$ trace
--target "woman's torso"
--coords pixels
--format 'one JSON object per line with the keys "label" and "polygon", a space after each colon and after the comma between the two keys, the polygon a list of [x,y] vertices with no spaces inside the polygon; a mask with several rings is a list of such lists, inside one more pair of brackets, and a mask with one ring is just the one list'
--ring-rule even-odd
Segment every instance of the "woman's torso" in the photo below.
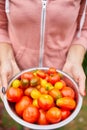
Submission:
{"label": "woman's torso", "polygon": [[[77,26],[77,20],[80,7],[80,4],[81,0],[42,0],[46,2],[46,7],[44,6],[42,7],[42,1],[40,0],[25,0],[27,1],[21,0],[22,1],[14,0],[9,0],[9,11],[11,11],[7,14],[8,16],[8,28],[10,40],[11,40],[15,55],[17,61],[20,67],[23,69],[31,67],[44,66],[54,66],[57,68],[62,69],[66,59],[67,52],[71,44],[76,32]],[[46,9],[46,12],[44,12],[44,9]],[[42,14],[42,9],[43,7],[43,12]]]}

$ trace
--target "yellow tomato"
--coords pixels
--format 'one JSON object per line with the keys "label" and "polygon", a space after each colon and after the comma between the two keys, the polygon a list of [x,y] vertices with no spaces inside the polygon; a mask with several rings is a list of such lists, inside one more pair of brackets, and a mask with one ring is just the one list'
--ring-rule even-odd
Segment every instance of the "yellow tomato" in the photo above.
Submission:
{"label": "yellow tomato", "polygon": [[41,95],[41,94],[37,89],[33,89],[31,92],[31,94],[30,94],[33,99],[38,99]]}
{"label": "yellow tomato", "polygon": [[60,90],[61,89],[62,89],[64,85],[63,84],[60,80],[59,82],[56,82],[54,86],[56,88]]}
{"label": "yellow tomato", "polygon": [[48,82],[44,79],[41,79],[41,85],[42,87],[46,87],[47,83]]}
{"label": "yellow tomato", "polygon": [[39,108],[38,101],[38,99],[34,99],[32,104],[35,106]]}
{"label": "yellow tomato", "polygon": [[52,84],[51,83],[47,83],[45,87],[46,90],[50,90],[54,88]]}
{"label": "yellow tomato", "polygon": [[12,87],[17,88],[21,86],[21,84],[20,80],[17,79],[13,81],[12,86]]}

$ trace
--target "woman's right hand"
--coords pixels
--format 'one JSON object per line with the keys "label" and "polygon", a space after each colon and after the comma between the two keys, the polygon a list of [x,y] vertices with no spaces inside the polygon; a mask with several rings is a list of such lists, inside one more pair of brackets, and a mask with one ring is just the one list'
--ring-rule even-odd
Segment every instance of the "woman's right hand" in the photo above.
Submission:
{"label": "woman's right hand", "polygon": [[[19,72],[20,72],[20,70],[15,60],[12,48],[10,44],[6,43],[0,43],[0,85],[1,89],[3,92],[3,94],[6,90],[8,85],[8,81],[16,74]],[[1,97],[1,93],[0,95]]]}

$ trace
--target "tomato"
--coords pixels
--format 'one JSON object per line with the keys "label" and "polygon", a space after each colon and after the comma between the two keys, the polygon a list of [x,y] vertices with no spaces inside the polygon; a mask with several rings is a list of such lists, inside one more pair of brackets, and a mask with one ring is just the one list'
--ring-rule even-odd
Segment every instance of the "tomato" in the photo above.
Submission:
{"label": "tomato", "polygon": [[47,72],[49,75],[52,74],[53,74],[57,73],[56,69],[54,67],[50,67]]}
{"label": "tomato", "polygon": [[36,76],[34,76],[30,81],[30,86],[34,87],[35,86],[39,85],[40,83],[40,78],[39,78]]}
{"label": "tomato", "polygon": [[52,74],[51,76],[50,74],[49,81],[52,85],[53,85],[60,80],[60,76],[57,74]]}
{"label": "tomato", "polygon": [[11,102],[18,102],[21,98],[23,95],[23,90],[19,88],[11,87],[9,87],[6,93],[7,97],[7,99]]}
{"label": "tomato", "polygon": [[62,97],[62,95],[60,91],[58,89],[54,88],[52,89],[48,92],[50,96],[51,95],[54,99],[55,100]]}
{"label": "tomato", "polygon": [[38,99],[41,95],[41,94],[37,89],[33,89],[31,92],[30,96],[34,99]]}
{"label": "tomato", "polygon": [[38,108],[33,105],[29,105],[23,112],[23,119],[28,122],[30,123],[34,123],[37,122],[38,119],[40,115],[40,113],[38,109]]}
{"label": "tomato", "polygon": [[12,82],[12,87],[15,87],[16,88],[21,86],[21,84],[20,80],[16,79]]}
{"label": "tomato", "polygon": [[70,87],[64,87],[61,91],[63,97],[70,97],[74,99],[75,97],[75,91]]}
{"label": "tomato", "polygon": [[52,108],[53,103],[54,105],[54,100],[53,99],[50,95],[46,94],[42,94],[38,99],[38,103],[41,109],[46,110],[48,110],[51,106]]}
{"label": "tomato", "polygon": [[56,88],[60,90],[64,88],[63,87],[67,86],[66,85],[64,81],[63,80],[59,80],[61,81],[56,82],[54,86]]}
{"label": "tomato", "polygon": [[28,79],[29,80],[33,78],[34,74],[31,72],[26,72],[21,75],[21,79]]}
{"label": "tomato", "polygon": [[62,113],[60,109],[56,107],[51,107],[46,113],[46,118],[48,121],[48,122],[53,124],[54,123],[58,123],[62,118]]}
{"label": "tomato", "polygon": [[61,109],[62,115],[62,120],[66,119],[68,116],[69,118],[69,116],[71,113],[71,111],[66,109]]}
{"label": "tomato", "polygon": [[61,98],[56,100],[56,104],[58,107],[66,109],[71,110],[75,109],[76,105],[76,101],[73,99],[69,97],[63,97]]}
{"label": "tomato", "polygon": [[47,83],[45,87],[46,90],[50,90],[54,88],[52,84],[51,83]]}
{"label": "tomato", "polygon": [[28,105],[32,104],[32,99],[26,96],[23,96],[20,100],[20,101],[15,104],[15,108],[16,112],[19,116],[22,116],[24,110]]}
{"label": "tomato", "polygon": [[47,76],[46,75],[44,71],[42,70],[38,70],[37,72],[37,76],[38,76],[43,79]]}
{"label": "tomato", "polygon": [[39,90],[41,94],[48,94],[48,91],[43,87],[42,86]]}
{"label": "tomato", "polygon": [[33,99],[33,103],[32,104],[38,108],[39,108],[38,101],[38,99]]}
{"label": "tomato", "polygon": [[30,86],[24,90],[24,94],[27,96],[30,96],[31,92],[34,88]]}
{"label": "tomato", "polygon": [[42,87],[46,87],[47,83],[48,82],[44,79],[42,79],[41,78],[40,83]]}
{"label": "tomato", "polygon": [[46,118],[46,112],[43,110],[41,109],[39,110],[40,114],[39,118],[37,122],[39,125],[47,125],[48,123],[47,119]]}
{"label": "tomato", "polygon": [[21,87],[24,89],[28,87],[29,85],[29,80],[27,79],[21,79]]}

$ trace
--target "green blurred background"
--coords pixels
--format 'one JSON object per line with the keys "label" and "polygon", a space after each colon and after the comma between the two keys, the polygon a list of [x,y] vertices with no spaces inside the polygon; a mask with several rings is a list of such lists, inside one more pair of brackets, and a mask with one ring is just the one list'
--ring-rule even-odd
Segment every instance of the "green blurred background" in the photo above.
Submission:
{"label": "green blurred background", "polygon": [[[87,130],[87,96],[85,96],[83,100],[83,105],[80,112],[79,113],[75,119],[67,125],[63,127],[58,129],[59,130]],[[23,127],[15,122],[8,114],[4,108],[3,104],[0,100],[0,130],[23,130]],[[87,53],[86,53],[83,63],[83,67],[86,75],[87,77]],[[86,86],[86,93],[87,91],[87,84]]]}

